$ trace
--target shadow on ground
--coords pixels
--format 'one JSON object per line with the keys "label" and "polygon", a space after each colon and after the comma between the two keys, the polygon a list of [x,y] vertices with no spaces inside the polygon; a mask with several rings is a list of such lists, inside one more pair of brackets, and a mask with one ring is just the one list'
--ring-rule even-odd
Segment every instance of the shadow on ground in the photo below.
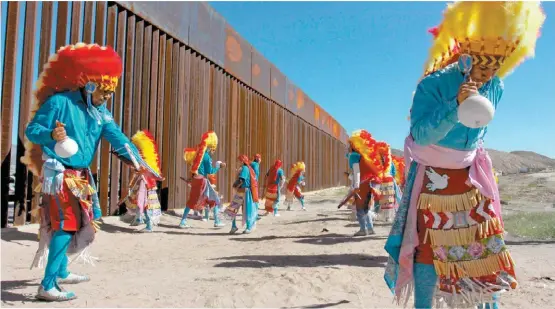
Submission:
{"label": "shadow on ground", "polygon": [[373,256],[362,254],[337,254],[333,255],[253,255],[233,256],[214,259],[212,260],[227,261],[215,265],[214,267],[235,268],[257,268],[280,267],[323,267],[344,266],[367,267],[378,267],[383,268],[388,258],[385,256]]}
{"label": "shadow on ground", "polygon": [[348,304],[351,302],[347,300],[342,300],[337,302],[332,303],[320,304],[306,306],[292,307],[283,307],[280,309],[292,309],[303,308],[310,309],[327,308],[343,304]]}
{"label": "shadow on ground", "polygon": [[1,234],[1,238],[3,241],[17,243],[21,245],[23,245],[18,242],[20,241],[33,241],[38,242],[38,237],[36,233],[31,233],[14,229],[2,229]]}
{"label": "shadow on ground", "polygon": [[38,289],[38,283],[33,280],[14,280],[10,281],[1,281],[1,297],[2,303],[7,304],[14,302],[41,302],[35,298],[35,295],[18,293],[15,291],[25,288],[29,286],[36,286]]}
{"label": "shadow on ground", "polygon": [[511,240],[509,241],[505,241],[505,244],[508,245],[514,246],[523,245],[538,245],[555,244],[555,240]]}
{"label": "shadow on ground", "polygon": [[231,240],[235,241],[244,242],[255,242],[275,240],[288,239],[299,239],[294,242],[298,243],[320,245],[336,245],[334,244],[353,242],[351,243],[366,241],[370,241],[378,239],[386,239],[382,236],[354,237],[351,235],[338,234],[334,233],[328,233],[330,234],[313,235],[291,236],[276,236],[272,235],[259,237],[231,238]]}

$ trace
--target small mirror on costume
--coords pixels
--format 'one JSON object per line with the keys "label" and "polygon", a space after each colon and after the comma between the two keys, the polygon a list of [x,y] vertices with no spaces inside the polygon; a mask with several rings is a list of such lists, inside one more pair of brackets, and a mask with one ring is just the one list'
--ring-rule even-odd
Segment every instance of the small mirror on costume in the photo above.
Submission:
{"label": "small mirror on costume", "polygon": [[466,54],[461,54],[458,60],[458,64],[460,71],[464,73],[465,75],[465,77],[471,72],[472,68],[472,58],[470,55]]}

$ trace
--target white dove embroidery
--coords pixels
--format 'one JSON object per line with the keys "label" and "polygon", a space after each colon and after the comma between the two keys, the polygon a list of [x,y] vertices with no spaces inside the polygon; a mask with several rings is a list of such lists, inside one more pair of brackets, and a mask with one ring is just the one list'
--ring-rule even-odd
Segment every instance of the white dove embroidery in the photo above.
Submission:
{"label": "white dove embroidery", "polygon": [[430,181],[431,182],[426,185],[427,189],[433,192],[437,190],[441,190],[447,188],[449,176],[445,174],[443,175],[438,174],[434,169],[430,167],[426,172],[426,175]]}

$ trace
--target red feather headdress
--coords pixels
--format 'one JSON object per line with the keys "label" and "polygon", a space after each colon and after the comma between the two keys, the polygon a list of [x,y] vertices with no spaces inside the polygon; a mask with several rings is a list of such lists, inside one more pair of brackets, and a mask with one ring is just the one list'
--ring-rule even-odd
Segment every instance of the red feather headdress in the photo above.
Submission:
{"label": "red feather headdress", "polygon": [[[65,46],[60,48],[57,53],[51,56],[43,69],[36,84],[34,103],[31,111],[30,120],[39,108],[48,98],[56,93],[77,90],[83,87],[89,82],[95,82],[100,89],[111,91],[115,90],[122,72],[122,62],[120,57],[114,49],[110,47],[104,47],[94,44],[76,43],[78,44]],[[40,176],[42,165],[42,149],[37,145],[35,145],[26,139],[25,146],[25,155],[21,158],[21,162],[27,165],[28,169],[37,176]]]}

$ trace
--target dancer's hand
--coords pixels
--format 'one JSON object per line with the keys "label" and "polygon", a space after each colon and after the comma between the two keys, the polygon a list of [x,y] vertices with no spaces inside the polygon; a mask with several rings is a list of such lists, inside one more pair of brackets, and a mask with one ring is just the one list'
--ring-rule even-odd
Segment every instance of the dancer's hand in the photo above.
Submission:
{"label": "dancer's hand", "polygon": [[51,135],[54,140],[58,142],[63,140],[67,138],[67,134],[65,128],[65,124],[62,123],[58,121],[56,121],[56,128],[53,130],[52,131]]}
{"label": "dancer's hand", "polygon": [[220,164],[220,168],[225,168],[226,167],[226,163],[225,162],[221,162]]}
{"label": "dancer's hand", "polygon": [[459,89],[457,96],[457,101],[459,105],[463,103],[470,95],[478,93],[478,89],[482,86],[482,83],[469,80],[469,81],[462,84]]}

